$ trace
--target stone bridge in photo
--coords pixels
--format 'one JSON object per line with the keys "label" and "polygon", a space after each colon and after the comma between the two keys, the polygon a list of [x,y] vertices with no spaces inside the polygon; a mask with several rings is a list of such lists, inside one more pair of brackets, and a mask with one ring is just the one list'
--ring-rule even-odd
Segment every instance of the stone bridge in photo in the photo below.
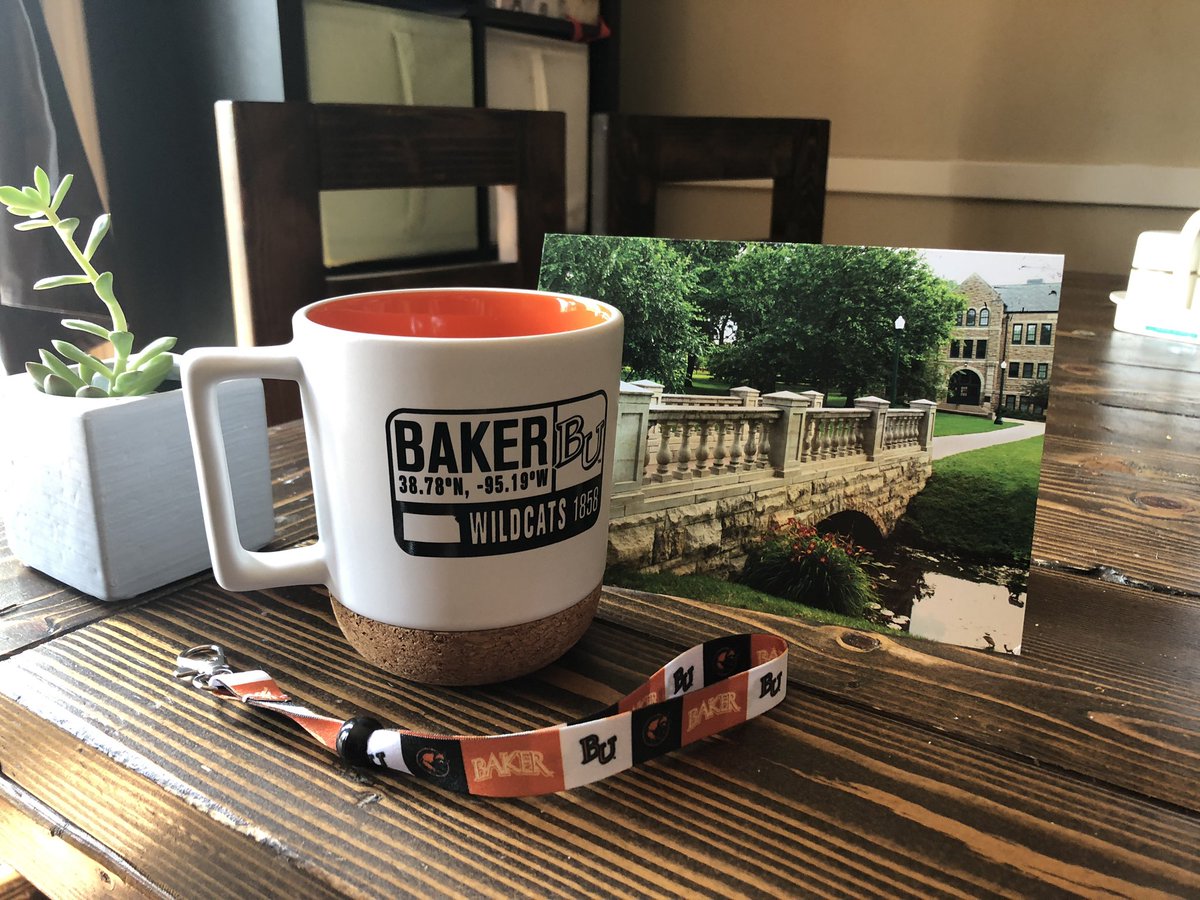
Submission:
{"label": "stone bridge in photo", "polygon": [[840,513],[861,513],[886,537],[932,473],[931,448],[936,404],[927,400],[913,401],[907,409],[890,409],[887,400],[871,397],[857,399],[853,408],[824,408],[820,392],[765,394],[746,387],[731,389],[729,397],[662,394],[662,386],[649,382],[621,385],[608,562],[645,570],[687,572],[727,568],[741,564],[747,541],[770,523],[792,517],[813,525]]}

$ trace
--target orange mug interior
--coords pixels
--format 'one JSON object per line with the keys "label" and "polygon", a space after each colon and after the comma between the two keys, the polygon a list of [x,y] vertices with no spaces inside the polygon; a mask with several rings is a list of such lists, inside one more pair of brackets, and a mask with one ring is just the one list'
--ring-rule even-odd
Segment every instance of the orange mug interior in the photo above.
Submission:
{"label": "orange mug interior", "polygon": [[547,293],[512,291],[482,291],[467,289],[444,289],[440,290],[390,292],[344,297],[317,305],[305,314],[314,323],[339,330],[380,335],[434,338],[498,338],[562,333],[593,327],[612,318],[611,309],[595,302]]}

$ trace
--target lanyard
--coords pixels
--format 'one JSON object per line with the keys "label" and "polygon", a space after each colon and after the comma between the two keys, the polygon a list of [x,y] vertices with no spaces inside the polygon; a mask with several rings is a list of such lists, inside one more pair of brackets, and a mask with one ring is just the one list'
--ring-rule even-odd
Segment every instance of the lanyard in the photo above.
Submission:
{"label": "lanyard", "polygon": [[384,728],[378,720],[364,715],[345,720],[324,716],[292,702],[265,670],[232,671],[222,647],[204,644],[179,655],[174,676],[191,679],[194,686],[218,696],[282,714],[296,722],[317,741],[352,765],[400,772],[430,781],[447,789],[480,796],[511,797],[551,793],[592,783],[756,717],[780,703],[786,694],[788,643],[773,635],[757,633],[718,637],[684,651],[616,704],[580,721],[518,733],[492,736],[446,736]]}

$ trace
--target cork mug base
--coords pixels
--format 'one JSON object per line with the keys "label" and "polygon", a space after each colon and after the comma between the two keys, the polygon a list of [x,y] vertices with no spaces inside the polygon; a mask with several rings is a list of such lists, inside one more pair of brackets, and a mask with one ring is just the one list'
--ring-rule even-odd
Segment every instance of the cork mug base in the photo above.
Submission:
{"label": "cork mug base", "polygon": [[382,623],[359,614],[342,605],[334,595],[330,597],[337,622],[347,640],[365,659],[382,669],[405,679],[433,685],[466,686],[499,682],[530,673],[555,661],[580,639],[590,624],[597,609],[602,585],[598,585],[581,600],[562,611],[528,623],[476,631],[438,631],[414,629]]}

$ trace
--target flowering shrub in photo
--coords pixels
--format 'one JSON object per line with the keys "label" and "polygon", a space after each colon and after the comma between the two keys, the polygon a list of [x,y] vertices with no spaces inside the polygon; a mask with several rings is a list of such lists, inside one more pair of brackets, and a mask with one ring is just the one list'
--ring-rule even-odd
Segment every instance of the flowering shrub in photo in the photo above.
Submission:
{"label": "flowering shrub in photo", "polygon": [[867,603],[876,600],[874,588],[864,566],[870,559],[870,554],[847,538],[834,534],[821,534],[814,527],[790,518],[784,523],[773,523],[751,548],[740,581],[748,586],[789,600],[851,616],[862,616]]}

